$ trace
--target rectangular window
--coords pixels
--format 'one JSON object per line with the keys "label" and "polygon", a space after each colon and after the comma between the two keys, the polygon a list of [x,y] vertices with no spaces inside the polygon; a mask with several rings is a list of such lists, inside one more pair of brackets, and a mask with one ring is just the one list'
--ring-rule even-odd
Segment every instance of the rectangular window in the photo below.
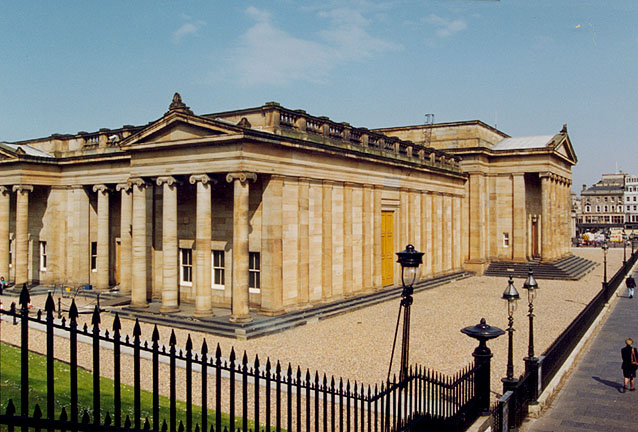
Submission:
{"label": "rectangular window", "polygon": [[504,234],[503,232],[503,247],[508,248],[509,246],[510,241],[509,237],[509,233],[505,232]]}
{"label": "rectangular window", "polygon": [[192,249],[180,249],[180,284],[190,286],[192,286]]}
{"label": "rectangular window", "polygon": [[9,241],[9,268],[12,268],[13,266],[13,255],[14,241],[15,240],[11,239]]}
{"label": "rectangular window", "polygon": [[212,283],[212,288],[217,289],[224,289],[225,281],[225,261],[224,263],[225,252],[222,250],[212,250],[212,268],[213,272]]}
{"label": "rectangular window", "polygon": [[97,242],[91,242],[91,271],[96,272],[97,270]]}
{"label": "rectangular window", "polygon": [[249,252],[249,291],[257,293],[260,292],[260,253],[256,252]]}
{"label": "rectangular window", "polygon": [[46,242],[42,241],[41,240],[39,244],[40,248],[40,271],[46,271],[47,267],[47,251],[46,246],[47,246]]}

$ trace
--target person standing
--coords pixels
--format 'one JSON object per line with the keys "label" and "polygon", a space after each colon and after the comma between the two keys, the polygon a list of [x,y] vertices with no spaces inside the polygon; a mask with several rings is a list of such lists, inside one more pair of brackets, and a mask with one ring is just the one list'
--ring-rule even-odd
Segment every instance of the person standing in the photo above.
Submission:
{"label": "person standing", "polygon": [[0,295],[2,295],[4,291],[7,287],[7,283],[3,276],[0,276]]}
{"label": "person standing", "polygon": [[627,386],[630,385],[629,391],[635,391],[634,380],[638,366],[638,351],[633,346],[633,341],[630,337],[625,340],[626,345],[621,351],[622,363],[621,367],[623,372],[624,382],[622,390],[623,394],[627,390]]}
{"label": "person standing", "polygon": [[631,273],[627,278],[625,282],[626,282],[626,286],[628,291],[628,294],[629,298],[633,298],[634,293],[634,289],[636,286],[636,282]]}

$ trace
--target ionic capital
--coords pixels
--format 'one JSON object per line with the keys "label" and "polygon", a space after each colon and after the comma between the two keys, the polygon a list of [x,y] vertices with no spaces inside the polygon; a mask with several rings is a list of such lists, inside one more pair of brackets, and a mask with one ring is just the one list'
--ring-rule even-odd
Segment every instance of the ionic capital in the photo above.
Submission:
{"label": "ionic capital", "polygon": [[12,192],[25,193],[32,192],[33,190],[33,186],[31,185],[14,185],[12,190],[14,191]]}
{"label": "ionic capital", "polygon": [[165,184],[169,186],[169,187],[173,187],[177,186],[181,184],[181,182],[176,179],[172,176],[161,176],[156,178],[156,183],[159,187]]}
{"label": "ionic capital", "polygon": [[204,185],[208,184],[209,182],[212,186],[218,182],[214,179],[212,179],[206,174],[194,174],[189,177],[189,183],[191,184],[195,184],[199,182],[200,182]]}
{"label": "ionic capital", "polygon": [[0,186],[0,195],[8,195],[11,191],[9,187],[7,186]]}
{"label": "ionic capital", "polygon": [[130,192],[131,188],[131,184],[127,183],[120,183],[116,185],[116,191],[123,191],[127,193]]}
{"label": "ionic capital", "polygon": [[96,192],[106,194],[109,192],[109,188],[106,185],[102,184],[98,184],[93,186],[93,191]]}
{"label": "ionic capital", "polygon": [[242,183],[247,182],[245,181],[250,180],[254,183],[257,179],[257,177],[256,173],[250,172],[231,172],[233,173],[228,173],[226,176],[226,181],[229,183],[233,182],[234,180],[238,180]]}
{"label": "ionic capital", "polygon": [[128,182],[131,188],[136,187],[140,190],[142,190],[149,186],[148,184],[143,178],[139,177],[129,178]]}

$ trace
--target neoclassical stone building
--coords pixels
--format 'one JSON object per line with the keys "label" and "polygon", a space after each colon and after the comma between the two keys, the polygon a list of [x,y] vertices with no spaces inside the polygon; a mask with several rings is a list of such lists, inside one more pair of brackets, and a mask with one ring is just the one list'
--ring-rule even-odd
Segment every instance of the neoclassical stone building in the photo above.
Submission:
{"label": "neoclassical stone building", "polygon": [[466,203],[468,210],[463,238],[469,241],[464,257],[466,268],[481,273],[490,261],[524,261],[536,259],[544,261],[554,261],[568,254],[572,236],[570,195],[571,185],[571,167],[576,164],[577,159],[565,126],[558,134],[514,138],[479,121],[471,121],[378,129],[381,133],[436,148],[461,159],[461,170],[467,174],[466,193]]}
{"label": "neoclassical stone building", "polygon": [[212,316],[212,306],[230,308],[232,322],[249,321],[249,309],[274,315],[400,284],[400,272],[394,254],[410,242],[425,253],[422,277],[428,278],[465,269],[480,270],[491,259],[525,260],[536,257],[552,261],[568,252],[568,188],[575,156],[565,129],[541,149],[522,143],[480,122],[434,125],[441,138],[425,143],[417,138],[419,126],[372,131],[268,103],[261,107],[197,116],[176,95],[163,117],[148,124],[0,144],[0,274],[19,284],[25,282],[73,285],[91,284],[99,290],[119,286],[121,294],[130,295],[132,307],[145,308],[151,300],[161,301],[162,312],[177,311],[183,303],[194,304],[197,317]]}

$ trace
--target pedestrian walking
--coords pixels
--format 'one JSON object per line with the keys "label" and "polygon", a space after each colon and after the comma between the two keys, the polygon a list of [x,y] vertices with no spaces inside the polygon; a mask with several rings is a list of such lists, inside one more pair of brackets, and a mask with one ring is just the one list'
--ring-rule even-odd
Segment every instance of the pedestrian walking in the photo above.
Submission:
{"label": "pedestrian walking", "polygon": [[0,295],[2,295],[4,291],[7,287],[7,283],[3,276],[0,276]]}
{"label": "pedestrian walking", "polygon": [[630,386],[629,391],[635,391],[634,380],[636,376],[636,371],[638,368],[638,351],[633,346],[633,341],[630,337],[625,340],[626,345],[621,351],[622,363],[621,367],[623,372],[624,382],[622,393],[626,392],[628,384]]}
{"label": "pedestrian walking", "polygon": [[633,298],[634,293],[634,289],[636,286],[636,282],[631,273],[630,273],[625,282],[626,282],[626,286],[628,291],[628,294],[629,298]]}

